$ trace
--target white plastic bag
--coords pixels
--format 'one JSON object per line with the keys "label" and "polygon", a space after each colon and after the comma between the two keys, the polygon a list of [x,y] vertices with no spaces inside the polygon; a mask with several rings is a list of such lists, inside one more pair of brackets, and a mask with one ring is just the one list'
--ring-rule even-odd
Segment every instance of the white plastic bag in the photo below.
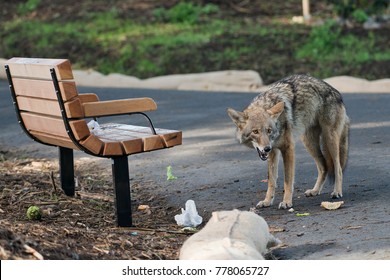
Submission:
{"label": "white plastic bag", "polygon": [[187,201],[185,205],[185,209],[181,208],[182,214],[175,215],[175,217],[174,217],[176,221],[179,226],[190,227],[196,227],[202,223],[202,217],[198,214],[195,203],[193,200],[187,200]]}

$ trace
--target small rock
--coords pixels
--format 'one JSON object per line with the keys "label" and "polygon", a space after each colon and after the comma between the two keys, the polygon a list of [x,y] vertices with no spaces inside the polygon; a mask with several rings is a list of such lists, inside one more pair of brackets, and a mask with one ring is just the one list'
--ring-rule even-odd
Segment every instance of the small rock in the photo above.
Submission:
{"label": "small rock", "polygon": [[373,18],[369,18],[365,23],[364,21],[363,28],[367,30],[379,29],[381,27],[380,23],[376,22]]}

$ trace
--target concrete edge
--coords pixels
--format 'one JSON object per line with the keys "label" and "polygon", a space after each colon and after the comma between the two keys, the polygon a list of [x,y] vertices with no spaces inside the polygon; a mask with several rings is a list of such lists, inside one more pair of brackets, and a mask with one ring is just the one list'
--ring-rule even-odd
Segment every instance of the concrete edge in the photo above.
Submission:
{"label": "concrete edge", "polygon": [[[172,90],[218,91],[219,92],[256,92],[263,91],[268,88],[263,83],[262,79],[257,72],[250,70],[234,70],[218,71],[203,73],[185,74],[161,76],[142,80],[138,78],[115,73],[107,75],[91,70],[74,70],[75,80],[78,86],[104,87],[125,88],[142,88]],[[325,81],[343,93],[390,93],[390,78],[382,79],[371,81],[364,79],[347,76],[337,76],[325,79]],[[6,79],[4,67],[7,60],[0,58],[0,79]]]}

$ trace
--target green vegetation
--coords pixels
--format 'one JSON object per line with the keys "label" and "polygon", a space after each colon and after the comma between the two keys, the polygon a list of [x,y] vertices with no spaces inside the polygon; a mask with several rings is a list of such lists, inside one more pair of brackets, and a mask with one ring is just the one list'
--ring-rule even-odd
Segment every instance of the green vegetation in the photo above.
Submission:
{"label": "green vegetation", "polygon": [[22,15],[24,15],[37,9],[39,5],[41,2],[41,0],[29,0],[24,3],[20,3],[17,8],[18,13]]}
{"label": "green vegetation", "polygon": [[213,4],[208,4],[204,6],[200,6],[189,2],[179,2],[178,4],[169,9],[163,8],[158,8],[154,9],[153,14],[156,18],[156,19],[160,21],[164,21],[174,23],[185,23],[194,24],[200,21],[201,16],[214,14],[219,12],[219,7]]}
{"label": "green vegetation", "polygon": [[326,0],[333,5],[334,9],[337,14],[341,17],[346,19],[351,18],[363,20],[363,15],[372,14],[379,13],[388,8],[389,4],[389,0],[369,0],[371,1],[365,0]]}
{"label": "green vegetation", "polygon": [[367,21],[369,17],[365,11],[361,9],[356,9],[353,13],[352,11],[352,15],[351,15],[354,20],[359,23],[362,24]]}
{"label": "green vegetation", "polygon": [[331,75],[333,71],[331,67],[336,64],[343,64],[352,67],[355,65],[363,65],[372,61],[383,61],[390,60],[390,49],[386,48],[380,49],[378,42],[379,38],[371,31],[366,33],[364,37],[358,37],[351,33],[343,32],[342,28],[333,21],[329,21],[324,24],[325,25],[314,27],[311,31],[306,44],[296,51],[296,59],[306,59],[320,63],[324,68],[314,72],[315,75]]}
{"label": "green vegetation", "polygon": [[363,63],[372,60],[390,60],[390,49],[383,49],[377,48],[377,38],[373,32],[368,32],[364,38],[358,37],[351,33],[345,34],[340,26],[336,25],[334,21],[330,21],[325,24],[312,29],[307,43],[297,51],[297,58],[305,58],[316,59],[320,62],[333,61],[338,60],[346,64]]}
{"label": "green vegetation", "polygon": [[[35,57],[60,57],[69,58],[76,68],[92,68],[106,74],[116,72],[144,78],[160,75],[179,73],[188,73],[232,69],[251,69],[259,72],[267,84],[289,74],[307,72],[322,78],[337,75],[353,75],[368,78],[378,78],[378,71],[366,71],[365,67],[377,62],[390,60],[390,51],[387,46],[388,38],[387,32],[358,30],[349,31],[331,21],[319,26],[297,25],[282,21],[226,16],[218,5],[210,4],[203,6],[186,1],[169,8],[158,7],[151,10],[147,15],[129,16],[118,8],[81,13],[69,18],[49,18],[32,16],[33,12],[43,7],[40,0],[30,0],[18,5],[16,11],[19,15],[0,23],[0,57],[24,56]],[[367,15],[361,10],[355,10],[354,15],[357,21],[364,21]]]}

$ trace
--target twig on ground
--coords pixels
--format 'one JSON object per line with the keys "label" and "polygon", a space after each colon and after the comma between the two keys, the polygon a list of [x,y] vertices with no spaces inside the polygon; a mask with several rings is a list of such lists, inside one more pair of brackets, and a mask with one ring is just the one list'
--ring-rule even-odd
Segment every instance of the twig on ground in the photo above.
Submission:
{"label": "twig on ground", "polygon": [[54,176],[54,172],[52,171],[51,170],[50,175],[51,183],[54,190],[54,194],[57,190],[56,183],[55,184]]}
{"label": "twig on ground", "polygon": [[41,254],[31,247],[25,244],[24,243],[24,248],[26,253],[32,254],[36,259],[40,260],[44,260],[43,256]]}

